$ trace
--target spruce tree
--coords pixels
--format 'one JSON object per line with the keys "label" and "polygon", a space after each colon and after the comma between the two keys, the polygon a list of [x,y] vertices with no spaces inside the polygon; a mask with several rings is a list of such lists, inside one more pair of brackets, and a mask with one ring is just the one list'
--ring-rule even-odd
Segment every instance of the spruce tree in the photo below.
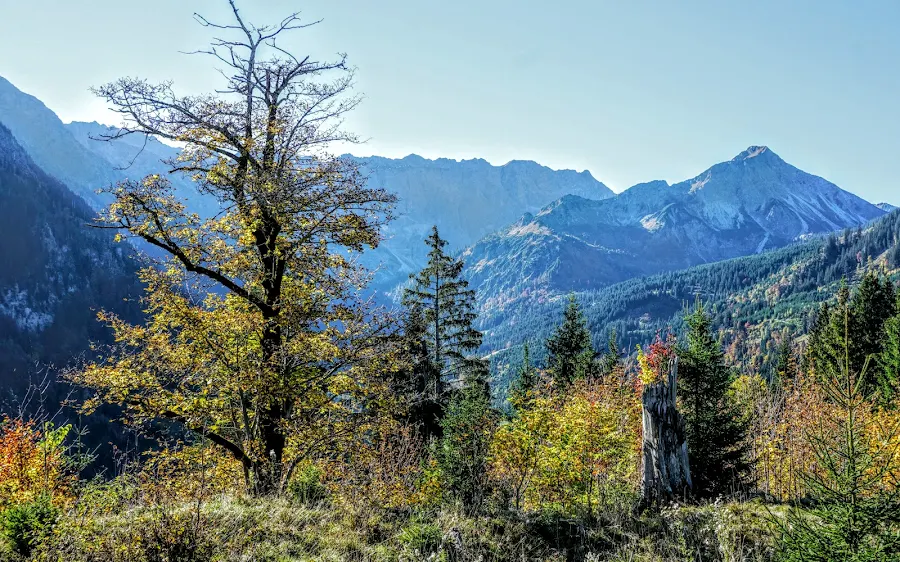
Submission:
{"label": "spruce tree", "polygon": [[564,314],[563,322],[548,340],[546,344],[548,352],[548,366],[555,385],[561,387],[565,387],[578,378],[584,377],[590,369],[594,354],[590,333],[587,327],[587,323],[574,295],[570,295]]}
{"label": "spruce tree", "polygon": [[685,319],[688,327],[687,344],[679,349],[678,392],[681,403],[679,407],[685,418],[690,463],[695,493],[700,497],[710,497],[732,491],[743,483],[749,468],[747,457],[746,426],[727,394],[734,375],[726,365],[724,353],[713,335],[710,318],[699,299]]}
{"label": "spruce tree", "polygon": [[523,356],[522,363],[510,388],[510,403],[515,410],[520,411],[528,408],[532,400],[536,388],[539,381],[539,374],[531,362],[529,346],[527,342],[523,345]]}
{"label": "spruce tree", "polygon": [[610,333],[607,350],[603,355],[600,362],[600,372],[603,377],[607,377],[613,374],[620,363],[621,359],[621,352],[618,344],[616,332],[614,328]]}
{"label": "spruce tree", "polygon": [[790,339],[786,335],[779,345],[777,350],[776,361],[772,373],[770,383],[775,384],[783,384],[788,381],[794,380],[798,372],[797,364]]}
{"label": "spruce tree", "polygon": [[[864,277],[859,287],[852,295],[846,282],[842,284],[837,296],[837,303],[834,311],[824,305],[811,332],[808,350],[808,365],[823,381],[831,380],[839,375],[839,367],[846,351],[851,371],[859,373],[866,362],[881,355],[885,344],[885,323],[896,311],[896,294],[891,282],[873,273],[868,273]],[[883,379],[880,362],[871,363],[862,382],[863,392],[868,393],[877,388]],[[854,335],[850,342],[845,340],[845,319],[848,332]]]}
{"label": "spruce tree", "polygon": [[427,325],[424,312],[421,306],[415,304],[406,314],[403,324],[403,348],[406,354],[404,368],[397,373],[392,392],[404,401],[404,408],[399,417],[419,430],[427,440],[440,435],[440,420],[446,400],[447,390],[441,380],[440,373],[432,361],[427,344]]}
{"label": "spruce tree", "polygon": [[878,362],[880,374],[879,383],[880,392],[883,403],[893,405],[897,399],[897,395],[900,390],[900,301],[898,301],[897,308],[898,312],[885,323],[883,346],[882,351],[878,358]]}
{"label": "spruce tree", "polygon": [[477,317],[475,311],[475,291],[468,288],[468,282],[462,277],[463,261],[453,257],[446,252],[447,242],[440,237],[437,228],[433,228],[425,243],[430,247],[427,266],[417,274],[411,275],[412,286],[404,290],[402,303],[409,310],[420,310],[422,315],[421,344],[427,353],[428,369],[428,393],[443,410],[449,400],[449,385],[483,369],[481,361],[470,356],[481,346],[482,335],[473,325]]}
{"label": "spruce tree", "polygon": [[[833,308],[826,303],[821,307],[820,312],[810,336],[807,353],[808,357],[807,366],[820,381],[831,380],[837,376],[836,370],[841,361],[845,347],[842,315],[835,314],[835,310],[849,310],[850,292],[848,285],[843,281],[838,291],[836,304]],[[853,355],[852,349],[849,355]]]}
{"label": "spruce tree", "polygon": [[[883,278],[871,272],[866,274],[852,298],[850,314],[852,341],[849,342],[851,353],[851,367],[860,372],[865,361],[874,356],[880,355],[883,348],[885,333],[885,322],[895,314],[896,297],[893,285],[888,278]],[[866,391],[874,389],[880,373],[877,363],[872,363],[865,379]]]}
{"label": "spruce tree", "polygon": [[800,474],[808,490],[808,509],[795,508],[790,511],[783,529],[782,558],[791,561],[887,561],[900,559],[900,492],[896,484],[900,478],[900,464],[897,460],[895,443],[900,436],[897,423],[878,424],[878,434],[871,433],[875,426],[866,426],[874,409],[873,395],[864,394],[864,383],[869,362],[864,363],[860,372],[851,369],[850,351],[853,346],[849,334],[850,316],[849,307],[844,307],[844,356],[827,371],[832,377],[822,382],[829,401],[836,408],[817,413],[821,418],[816,432],[808,437],[816,462],[816,467]]}

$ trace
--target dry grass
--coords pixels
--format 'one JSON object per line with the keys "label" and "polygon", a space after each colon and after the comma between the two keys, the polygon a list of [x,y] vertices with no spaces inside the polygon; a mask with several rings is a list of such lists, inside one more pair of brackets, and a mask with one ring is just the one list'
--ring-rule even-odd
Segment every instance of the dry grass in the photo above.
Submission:
{"label": "dry grass", "polygon": [[425,512],[360,509],[324,503],[312,507],[285,499],[256,499],[225,497],[212,501],[166,505],[123,505],[116,509],[83,506],[65,516],[55,528],[52,538],[41,545],[32,559],[50,562],[277,562],[298,561],[416,562],[424,560],[468,562],[515,561],[658,561],[693,560],[733,562],[773,560],[774,535],[766,508],[756,503],[731,503],[666,509],[657,514],[633,517],[627,509],[607,513],[590,526],[557,518],[506,514],[468,518],[451,509]]}

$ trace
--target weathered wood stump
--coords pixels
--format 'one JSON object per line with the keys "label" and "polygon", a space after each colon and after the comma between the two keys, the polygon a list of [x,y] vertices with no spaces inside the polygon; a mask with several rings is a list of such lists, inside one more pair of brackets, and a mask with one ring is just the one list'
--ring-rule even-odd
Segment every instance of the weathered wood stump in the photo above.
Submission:
{"label": "weathered wood stump", "polygon": [[640,509],[645,509],[651,505],[671,502],[677,499],[682,499],[689,495],[692,487],[684,420],[676,407],[677,369],[677,357],[671,361],[667,377],[644,388],[642,395],[642,425],[643,429],[642,448],[643,453]]}

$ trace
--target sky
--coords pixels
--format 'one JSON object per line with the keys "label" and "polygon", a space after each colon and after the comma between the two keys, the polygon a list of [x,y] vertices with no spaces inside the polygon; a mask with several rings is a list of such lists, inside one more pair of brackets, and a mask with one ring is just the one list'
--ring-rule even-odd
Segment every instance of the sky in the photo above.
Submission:
{"label": "sky", "polygon": [[[753,145],[767,145],[787,161],[870,200],[900,204],[900,32],[900,1],[758,0],[752,2],[710,1],[500,0],[238,0],[243,13],[251,22],[273,22],[294,11],[319,24],[294,34],[285,44],[295,53],[322,59],[344,51],[357,69],[357,88],[366,101],[347,119],[347,127],[369,141],[348,151],[361,155],[483,158],[497,165],[513,159],[530,159],[553,168],[586,169],[617,192],[644,180],[684,181]],[[192,19],[195,11],[214,21],[228,21],[226,0],[29,0],[0,0],[0,73],[20,89],[38,97],[64,120],[118,121],[88,89],[125,75],[172,81],[186,95],[213,90],[217,77],[212,60],[180,53],[205,47],[210,33]]]}

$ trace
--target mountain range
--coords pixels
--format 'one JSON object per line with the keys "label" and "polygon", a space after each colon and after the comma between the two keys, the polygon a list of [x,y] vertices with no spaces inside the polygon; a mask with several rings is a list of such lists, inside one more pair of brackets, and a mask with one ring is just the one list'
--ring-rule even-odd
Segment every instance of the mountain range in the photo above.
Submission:
{"label": "mountain range", "polygon": [[662,180],[636,185],[613,197],[594,201],[575,195],[563,196],[535,214],[527,213],[511,225],[477,242],[462,253],[470,282],[478,292],[484,313],[522,299],[542,298],[562,292],[596,289],[631,278],[763,252],[768,249],[783,247],[806,236],[861,225],[885,214],[884,210],[823,179],[793,167],[765,146],[752,146],[729,161],[717,164],[695,177],[672,185]]}
{"label": "mountain range", "polygon": [[[865,226],[808,238],[780,249],[648,276],[634,278],[602,288],[571,293],[583,308],[596,350],[605,351],[609,336],[615,332],[620,350],[630,354],[637,344],[651,343],[656,334],[670,329],[681,335],[684,329],[684,311],[697,297],[701,298],[731,362],[744,372],[765,373],[775,360],[777,345],[787,338],[802,340],[813,322],[820,303],[834,299],[842,283],[857,284],[868,271],[900,280],[900,210],[895,210]],[[568,295],[556,294],[540,300],[520,300],[482,317],[480,326],[484,334],[483,353],[490,355],[496,375],[503,381],[510,376],[510,368],[521,363],[523,342],[531,342],[532,360],[542,361],[543,343],[561,321]]]}
{"label": "mountain range", "polygon": [[[766,146],[752,146],[732,159],[715,165],[695,177],[672,185],[662,180],[638,184],[617,195],[588,172],[551,169],[531,161],[512,161],[499,167],[484,160],[425,159],[414,154],[401,159],[344,155],[357,161],[372,187],[384,187],[398,195],[397,219],[385,230],[385,241],[377,250],[363,254],[363,263],[377,270],[372,288],[383,294],[391,293],[426,262],[425,237],[433,224],[467,264],[466,275],[477,292],[483,326],[496,335],[523,328],[530,306],[540,306],[568,292],[592,292],[629,280],[777,249],[819,234],[864,225],[894,208],[887,204],[873,205],[822,178],[792,167]],[[18,213],[0,225],[0,234],[6,241],[4,263],[18,264],[0,277],[0,316],[6,316],[0,335],[29,341],[58,324],[71,294],[86,294],[85,302],[106,302],[94,290],[105,273],[121,291],[108,291],[113,297],[133,290],[135,264],[127,258],[128,246],[110,247],[107,240],[86,227],[93,211],[107,203],[95,190],[121,180],[166,171],[163,161],[178,157],[178,149],[151,138],[127,137],[110,142],[94,140],[115,133],[116,129],[96,123],[64,123],[41,102],[0,78],[0,123],[6,124],[3,148],[7,170],[2,180],[3,206]],[[190,181],[172,176],[178,194],[196,211],[210,215],[217,210],[216,202],[197,193]],[[65,202],[66,236],[55,234],[46,213]],[[72,339],[86,344],[86,326],[73,319]],[[488,352],[503,346],[490,334]],[[50,264],[61,269],[55,277],[46,269]],[[83,266],[90,253],[94,268]],[[21,222],[32,217],[34,230]],[[16,251],[29,253],[25,260]]]}
{"label": "mountain range", "polygon": [[515,160],[501,166],[495,166],[482,159],[462,160],[441,159],[429,160],[413,154],[399,160],[380,157],[356,157],[345,155],[357,160],[370,185],[387,189],[397,194],[396,219],[385,229],[385,240],[379,248],[364,257],[366,265],[381,268],[376,280],[377,288],[384,290],[407,279],[409,274],[421,268],[428,252],[424,240],[433,225],[437,226],[443,238],[449,241],[451,247],[459,250],[514,221],[524,212],[536,212],[550,201],[572,193],[586,200],[600,200],[615,196],[612,191],[586,171],[554,170],[531,161]]}

